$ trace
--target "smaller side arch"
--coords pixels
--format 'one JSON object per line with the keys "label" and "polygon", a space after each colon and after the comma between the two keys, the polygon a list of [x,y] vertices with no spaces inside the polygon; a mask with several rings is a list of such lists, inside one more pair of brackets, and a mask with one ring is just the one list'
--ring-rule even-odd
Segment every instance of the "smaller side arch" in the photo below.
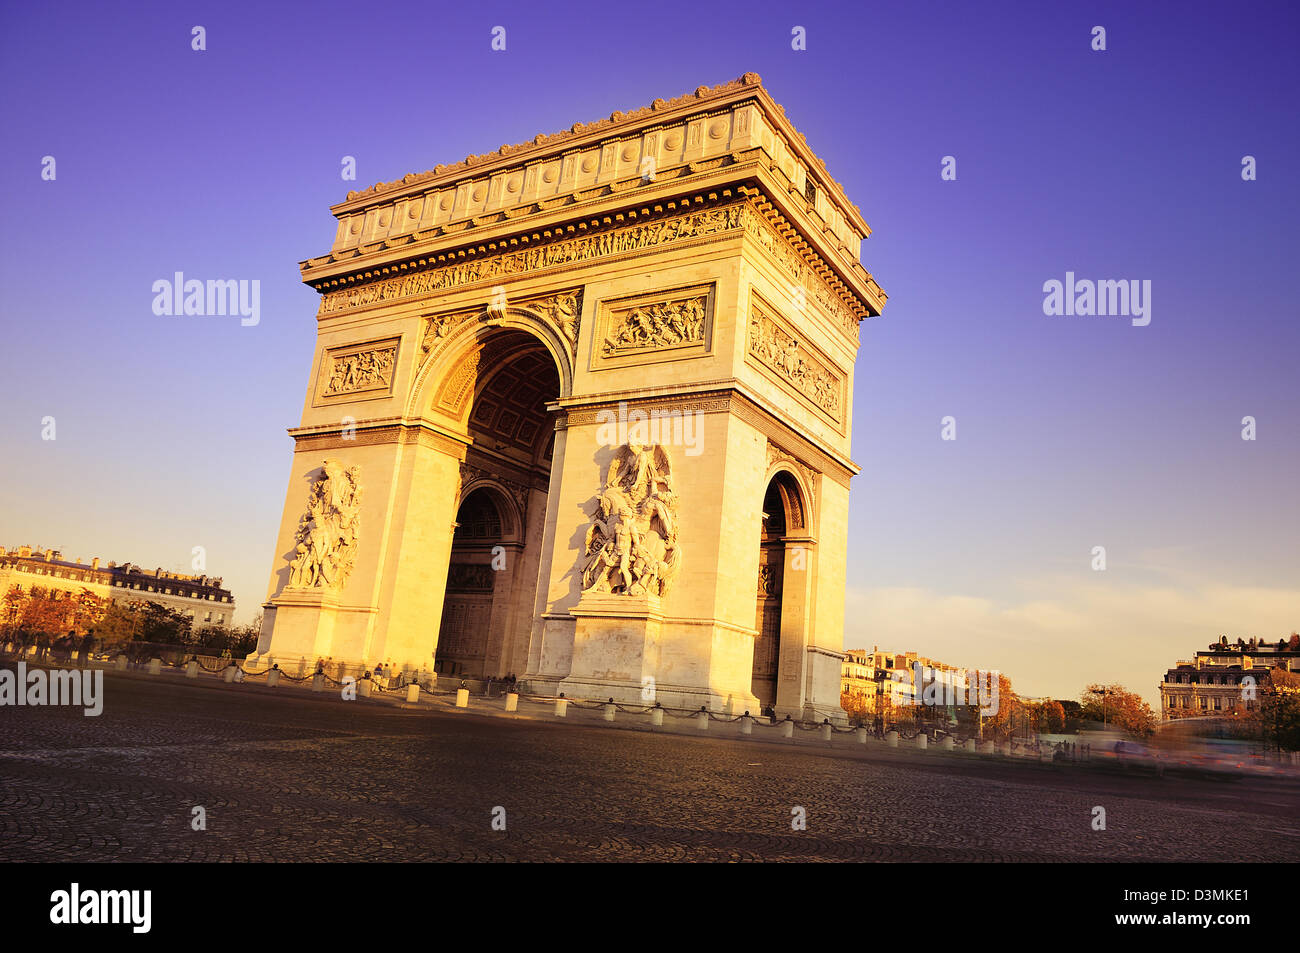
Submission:
{"label": "smaller side arch", "polygon": [[499,542],[520,545],[524,542],[524,529],[523,516],[516,501],[506,487],[496,480],[490,477],[475,475],[463,481],[456,502],[457,519],[460,520],[461,509],[473,494],[481,491],[494,507],[500,524]]}
{"label": "smaller side arch", "polygon": [[814,536],[815,514],[813,508],[813,495],[804,475],[790,462],[778,461],[769,468],[764,481],[765,494],[774,482],[782,504],[786,535]]}

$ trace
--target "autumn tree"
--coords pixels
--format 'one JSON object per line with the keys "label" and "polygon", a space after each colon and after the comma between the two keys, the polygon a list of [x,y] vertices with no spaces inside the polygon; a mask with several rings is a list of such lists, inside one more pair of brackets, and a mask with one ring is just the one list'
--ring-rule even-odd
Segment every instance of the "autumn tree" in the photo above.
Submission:
{"label": "autumn tree", "polygon": [[1260,688],[1259,703],[1252,717],[1261,737],[1267,745],[1290,751],[1300,750],[1300,674],[1275,667],[1266,675]]}
{"label": "autumn tree", "polygon": [[1155,730],[1156,716],[1150,707],[1138,694],[1127,691],[1122,685],[1089,684],[1081,695],[1082,717],[1086,720],[1100,721],[1107,726],[1113,726],[1132,735],[1142,737],[1152,734]]}

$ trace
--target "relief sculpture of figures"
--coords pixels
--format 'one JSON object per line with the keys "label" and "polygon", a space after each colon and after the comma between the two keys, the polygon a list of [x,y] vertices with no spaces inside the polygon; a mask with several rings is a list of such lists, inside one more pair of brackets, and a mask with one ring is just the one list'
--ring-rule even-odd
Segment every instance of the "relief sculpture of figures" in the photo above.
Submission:
{"label": "relief sculpture of figures", "polygon": [[677,541],[677,498],[673,489],[670,462],[663,446],[648,447],[630,442],[615,453],[587,533],[583,570],[583,590],[588,592],[664,596],[678,573],[682,557]]}
{"label": "relief sculpture of figures", "polygon": [[323,475],[314,482],[309,493],[307,513],[300,519],[294,556],[291,561],[289,587],[303,589],[319,588],[341,589],[354,565],[360,520],[361,489],[358,466],[345,468],[338,461],[326,460],[322,467]]}
{"label": "relief sculpture of figures", "polygon": [[751,317],[749,343],[750,353],[787,380],[796,389],[833,416],[838,416],[840,409],[840,381],[835,375],[820,366],[811,356],[805,357],[798,340],[788,335],[766,316],[755,312]]}
{"label": "relief sculpture of figures", "polygon": [[603,344],[603,350],[607,355],[623,350],[659,346],[671,346],[703,342],[706,310],[703,296],[684,300],[659,302],[648,306],[638,306],[621,313],[615,312],[618,319]]}
{"label": "relief sculpture of figures", "polygon": [[396,347],[387,347],[368,350],[331,358],[332,364],[329,382],[324,392],[326,396],[389,385],[395,358]]}

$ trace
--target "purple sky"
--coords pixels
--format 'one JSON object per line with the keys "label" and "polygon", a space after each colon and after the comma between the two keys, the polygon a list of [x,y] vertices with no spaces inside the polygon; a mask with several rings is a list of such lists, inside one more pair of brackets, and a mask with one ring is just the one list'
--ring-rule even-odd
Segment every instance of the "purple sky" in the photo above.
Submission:
{"label": "purple sky", "polygon": [[[351,1],[277,9],[263,3],[9,5],[0,16],[5,146],[0,155],[7,205],[1,248],[5,412],[0,417],[0,544],[39,543],[76,555],[187,570],[193,545],[206,546],[209,572],[226,577],[246,621],[264,598],[297,423],[313,349],[315,294],[299,283],[297,261],[329,250],[335,227],[327,206],[359,188],[756,71],[874,228],[862,260],[891,296],[883,317],[865,323],[856,374],[853,496],[846,647],[913,649],[947,662],[1006,671],[1022,693],[1075,698],[1086,680],[1121,681],[1153,701],[1162,670],[1219,635],[1277,638],[1300,626],[1300,411],[1296,217],[1300,196],[1296,38],[1300,15],[1289,4],[774,4],[360,4]],[[238,318],[154,316],[151,284],[179,270],[192,277],[261,280],[261,324],[242,328]],[[1042,284],[1065,276],[1151,280],[1151,325],[1134,328],[1125,317],[1045,317]],[[339,179],[344,154],[358,158],[358,182]],[[507,51],[490,51],[490,28],[507,27]],[[957,157],[957,181],[940,181],[942,156]],[[1241,180],[1242,156],[1258,158],[1258,181]],[[1092,26],[1107,27],[1107,51],[1090,50]],[[193,25],[207,28],[207,51],[189,49]],[[940,441],[943,416],[956,417],[958,440]],[[1258,419],[1258,440],[1241,440],[1242,416]],[[790,50],[793,26],[807,28],[807,51]],[[1107,547],[1107,571],[1089,568],[1095,545]],[[57,180],[41,180],[44,155],[56,157]],[[40,439],[44,416],[56,417],[57,440]]]}

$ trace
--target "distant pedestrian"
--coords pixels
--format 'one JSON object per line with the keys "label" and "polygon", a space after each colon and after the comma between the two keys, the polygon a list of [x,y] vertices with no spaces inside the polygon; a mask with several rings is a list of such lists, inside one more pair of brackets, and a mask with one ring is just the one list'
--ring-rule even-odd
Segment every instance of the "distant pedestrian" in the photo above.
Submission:
{"label": "distant pedestrian", "polygon": [[95,646],[95,638],[93,629],[88,631],[81,641],[79,656],[79,661],[80,667],[86,667]]}

